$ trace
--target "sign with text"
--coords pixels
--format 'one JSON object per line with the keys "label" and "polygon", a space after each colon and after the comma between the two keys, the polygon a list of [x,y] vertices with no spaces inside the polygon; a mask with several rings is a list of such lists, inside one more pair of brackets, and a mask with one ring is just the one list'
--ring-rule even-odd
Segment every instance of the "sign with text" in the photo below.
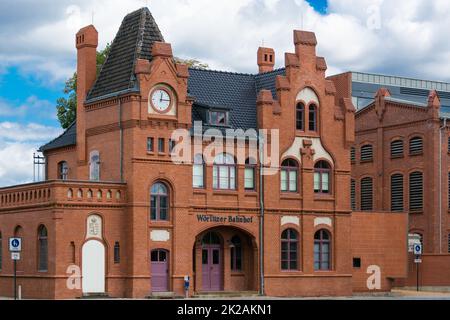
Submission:
{"label": "sign with text", "polygon": [[246,224],[253,223],[253,217],[239,216],[232,216],[224,217],[212,215],[197,215],[197,218],[198,222],[207,223],[241,223]]}

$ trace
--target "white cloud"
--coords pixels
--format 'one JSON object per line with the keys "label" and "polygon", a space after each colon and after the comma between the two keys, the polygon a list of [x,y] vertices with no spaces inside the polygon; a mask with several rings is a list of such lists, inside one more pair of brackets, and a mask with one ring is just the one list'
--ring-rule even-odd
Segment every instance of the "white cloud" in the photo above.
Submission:
{"label": "white cloud", "polygon": [[[450,29],[450,2],[445,0],[428,1],[424,0],[329,0],[329,15],[319,15],[303,0],[235,0],[221,1],[199,0],[161,0],[149,2],[150,9],[155,17],[167,41],[171,42],[176,55],[200,59],[208,63],[214,68],[248,72],[256,71],[256,49],[262,42],[275,48],[278,54],[278,67],[283,65],[283,52],[293,50],[292,30],[301,28],[316,31],[319,42],[319,53],[327,58],[330,72],[352,70],[401,74],[450,81],[450,42],[445,41],[445,32]],[[0,69],[7,64],[19,64],[24,72],[37,74],[38,78],[50,85],[71,75],[75,65],[74,35],[78,28],[91,22],[93,17],[96,26],[100,33],[100,47],[113,40],[123,18],[128,13],[147,4],[145,0],[121,1],[117,0],[75,1],[63,0],[56,3],[49,0],[49,7],[27,0],[23,0],[12,9],[1,3],[0,8],[6,11],[1,33],[10,33],[16,27],[15,37],[10,37],[0,45]],[[36,15],[27,15],[20,10],[21,3],[26,12],[32,10]],[[381,28],[372,29],[374,18]]]}
{"label": "white cloud", "polygon": [[50,127],[32,123],[24,125],[12,122],[0,122],[0,187],[30,182],[33,180],[33,155],[40,146],[60,135],[62,130],[58,128]]}
{"label": "white cloud", "polygon": [[55,105],[51,102],[47,100],[43,100],[34,95],[27,98],[23,103],[17,104],[6,100],[0,97],[0,116],[7,117],[19,118],[23,118],[27,116],[31,116],[35,119],[56,119]]}

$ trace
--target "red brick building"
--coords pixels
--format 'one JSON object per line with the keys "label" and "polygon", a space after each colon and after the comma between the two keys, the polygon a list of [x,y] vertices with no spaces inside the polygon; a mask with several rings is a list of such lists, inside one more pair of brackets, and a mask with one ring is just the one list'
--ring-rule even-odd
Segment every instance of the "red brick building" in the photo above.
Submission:
{"label": "red brick building", "polygon": [[[409,216],[409,230],[410,238],[417,238],[423,243],[424,253],[419,277],[421,286],[450,286],[450,225],[449,210],[450,148],[449,127],[447,123],[448,114],[439,97],[439,93],[435,90],[428,91],[428,97],[422,94],[424,90],[416,88],[405,88],[405,84],[424,84],[428,87],[445,87],[443,83],[416,80],[396,77],[377,76],[384,79],[386,85],[395,86],[389,91],[381,83],[374,99],[356,113],[356,140],[351,152],[352,167],[351,196],[352,209],[368,212],[406,212]],[[352,93],[352,73],[348,73],[333,77],[342,90],[354,96],[359,93]],[[416,267],[412,253],[409,254],[408,281],[397,281],[397,285],[416,286]],[[373,89],[377,84],[371,82],[368,86]],[[369,79],[369,75],[356,75],[360,78],[364,77]],[[443,96],[447,97],[446,93],[442,92]]]}
{"label": "red brick building", "polygon": [[[326,60],[316,56],[316,38],[312,32],[294,31],[295,53],[285,53],[285,68],[274,71],[275,51],[268,48],[259,48],[257,63],[261,71],[255,75],[193,69],[175,62],[170,44],[166,43],[148,9],[141,9],[126,16],[112,45],[110,53],[98,77],[96,73],[96,51],[99,35],[93,26],[82,28],[76,36],[78,53],[77,120],[65,133],[42,148],[47,164],[45,182],[0,189],[0,228],[2,256],[0,271],[0,296],[12,296],[12,263],[8,255],[7,239],[14,236],[23,238],[23,258],[18,265],[18,282],[25,298],[69,298],[92,294],[107,294],[112,297],[145,297],[163,292],[183,295],[185,275],[191,278],[190,293],[215,292],[258,292],[273,296],[302,296],[351,295],[353,291],[389,291],[395,278],[406,277],[407,255],[407,215],[402,213],[366,215],[352,212],[350,203],[351,177],[350,149],[354,142],[355,111],[349,94],[336,86],[340,83],[325,78]],[[219,133],[229,129],[279,129],[279,154],[271,154],[273,163],[280,162],[274,175],[263,175],[253,140],[271,149],[278,141],[277,134],[272,132],[265,140],[252,136],[223,153],[213,153],[213,162],[203,158],[209,146],[205,141],[195,144],[198,135],[193,126],[195,121]],[[192,143],[190,162],[181,164],[174,163],[172,157],[177,141],[171,139],[173,130],[188,129]],[[379,284],[369,288],[367,280],[379,270]],[[244,154],[244,162],[234,155]],[[207,131],[199,133],[205,138]]]}

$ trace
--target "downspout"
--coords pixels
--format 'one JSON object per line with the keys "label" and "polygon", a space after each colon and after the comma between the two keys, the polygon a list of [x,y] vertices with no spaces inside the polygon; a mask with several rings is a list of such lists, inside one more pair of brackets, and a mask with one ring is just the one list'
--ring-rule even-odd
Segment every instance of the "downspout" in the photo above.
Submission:
{"label": "downspout", "polygon": [[120,96],[119,98],[119,102],[118,106],[119,112],[119,122],[120,142],[120,149],[119,154],[120,152],[120,181],[122,182],[124,181],[123,176],[123,135],[122,116],[122,104]]}
{"label": "downspout", "polygon": [[259,143],[260,163],[259,177],[260,183],[259,191],[260,209],[259,239],[260,249],[259,255],[260,257],[259,261],[260,269],[260,295],[263,296],[265,295],[264,267],[264,215],[265,211],[264,196],[264,138],[260,134],[258,139]]}
{"label": "downspout", "polygon": [[439,253],[442,254],[442,201],[442,139],[443,133],[442,135],[443,130],[447,127],[447,120],[445,117],[443,127],[440,127],[439,134],[440,139],[439,140]]}

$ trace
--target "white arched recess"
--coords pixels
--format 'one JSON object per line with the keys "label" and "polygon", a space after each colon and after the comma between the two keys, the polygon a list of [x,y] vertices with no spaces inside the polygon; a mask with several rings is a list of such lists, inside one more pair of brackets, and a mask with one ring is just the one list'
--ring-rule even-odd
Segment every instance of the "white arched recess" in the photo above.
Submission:
{"label": "white arched recess", "polygon": [[101,233],[98,233],[101,228],[102,222],[100,217],[96,215],[88,217],[88,224],[87,237],[88,239],[82,247],[82,288],[83,294],[100,294],[105,293],[105,247],[101,240]]}

